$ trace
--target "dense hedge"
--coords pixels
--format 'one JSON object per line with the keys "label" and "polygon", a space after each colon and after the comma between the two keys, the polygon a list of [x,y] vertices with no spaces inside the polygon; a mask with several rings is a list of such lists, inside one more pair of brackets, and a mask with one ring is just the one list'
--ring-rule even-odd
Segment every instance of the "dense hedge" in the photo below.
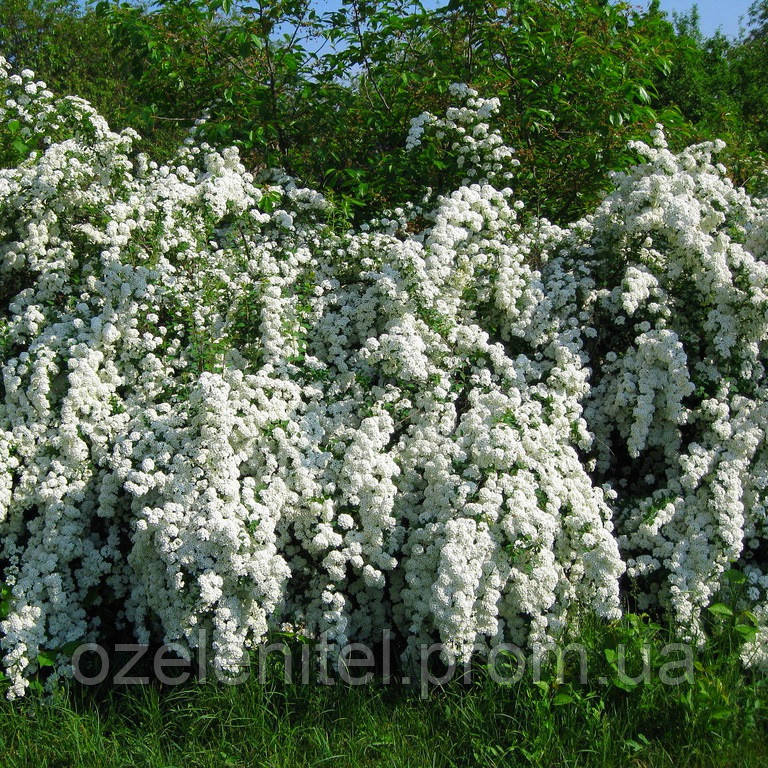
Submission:
{"label": "dense hedge", "polygon": [[522,169],[494,124],[501,103],[454,84],[445,114],[424,113],[412,121],[406,149],[436,158],[459,177],[456,189],[443,195],[424,188],[415,201],[350,229],[332,202],[279,171],[248,172],[235,148],[216,150],[193,134],[165,165],[134,151],[135,132],[115,133],[85,100],[54,97],[28,69],[14,76],[0,59],[0,130],[22,159],[0,172],[0,567],[4,586],[0,643],[11,696],[22,694],[42,650],[57,651],[62,671],[73,643],[102,636],[106,618],[138,637],[196,644],[205,628],[217,668],[234,670],[252,644],[283,623],[338,645],[395,628],[411,651],[422,641],[441,639],[450,653],[466,659],[478,645],[510,641],[536,648],[559,638],[584,611],[616,618],[624,598],[668,614],[687,638],[702,640],[701,613],[721,589],[743,585],[731,598],[750,611],[757,628],[742,651],[746,662],[766,665],[768,614],[766,558],[768,265],[768,206],[734,186],[713,158],[722,143],[697,145],[675,155],[657,127],[651,144],[631,145],[639,164],[619,175],[591,214],[564,229],[528,213],[508,185]]}
{"label": "dense hedge", "polygon": [[500,99],[497,123],[523,163],[516,174],[516,189],[530,211],[562,225],[592,210],[606,189],[606,171],[627,169],[633,161],[626,142],[646,137],[657,121],[666,125],[675,149],[704,140],[724,139],[730,176],[737,185],[766,192],[765,157],[768,147],[764,117],[768,103],[765,0],[755,5],[747,32],[738,40],[701,35],[694,12],[671,23],[653,2],[646,11],[630,4],[584,0],[455,0],[433,11],[403,0],[343,0],[333,12],[312,0],[274,0],[249,4],[217,0],[166,0],[146,6],[138,2],[83,4],[69,0],[0,0],[0,49],[15,68],[30,67],[58,93],[75,93],[89,100],[111,125],[131,126],[143,136],[137,146],[165,162],[197,118],[206,111],[205,139],[215,146],[238,145],[246,168],[278,167],[335,201],[340,211],[360,224],[383,209],[415,200],[424,184],[447,194],[461,182],[435,152],[407,153],[402,143],[415,107],[440,114],[449,106],[449,84],[459,81]]}

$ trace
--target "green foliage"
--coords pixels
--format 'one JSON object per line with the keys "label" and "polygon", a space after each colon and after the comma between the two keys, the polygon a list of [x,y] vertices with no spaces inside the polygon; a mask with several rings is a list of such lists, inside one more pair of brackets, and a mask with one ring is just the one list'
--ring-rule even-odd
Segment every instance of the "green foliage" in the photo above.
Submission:
{"label": "green foliage", "polygon": [[[279,166],[335,199],[337,214],[347,221],[365,219],[381,209],[419,198],[426,186],[438,192],[455,187],[461,176],[447,147],[429,146],[417,160],[403,149],[414,102],[437,114],[447,106],[447,85],[464,81],[482,93],[501,97],[500,127],[521,161],[514,184],[530,209],[560,222],[582,214],[604,188],[607,171],[628,166],[627,139],[643,136],[656,121],[663,121],[679,145],[720,135],[733,146],[725,160],[738,182],[763,190],[768,135],[763,118],[768,104],[765,3],[752,7],[750,33],[738,42],[701,36],[696,13],[680,16],[673,25],[653,3],[648,11],[597,0],[454,0],[433,12],[401,0],[344,0],[338,9],[323,13],[307,0],[247,4],[218,0],[166,0],[146,6],[128,2],[81,6],[68,0],[0,0],[0,48],[10,60],[33,69],[59,93],[76,93],[89,99],[116,127],[135,126],[155,156],[168,155],[200,116],[208,115],[199,131],[214,145],[237,143],[252,169]],[[26,149],[7,136],[6,151],[23,155]]]}
{"label": "green foliage", "polygon": [[[110,43],[107,28],[88,0],[82,4],[76,0],[0,0],[0,52],[16,69],[29,68],[58,95],[73,94],[93,102],[116,128],[134,124],[143,97],[127,74],[125,56],[128,52]],[[5,137],[0,136],[0,162],[5,165],[3,152]],[[182,134],[177,132],[171,143],[175,146]],[[154,145],[164,143],[157,136]],[[150,127],[140,123],[141,128]]]}
{"label": "green foliage", "polygon": [[766,194],[768,190],[764,170],[768,161],[768,137],[764,117],[768,101],[768,38],[760,31],[765,29],[764,4],[754,3],[750,10],[750,26],[752,31],[739,40],[733,42],[718,32],[708,39],[700,32],[698,12],[695,7],[687,14],[676,15],[674,26],[674,45],[669,76],[659,83],[659,96],[666,103],[676,106],[687,119],[674,138],[675,146],[716,137],[726,140],[728,147],[721,160],[728,165],[736,184],[745,185],[752,194]]}
{"label": "green foliage", "polygon": [[[548,765],[610,768],[633,765],[659,768],[756,767],[765,765],[767,750],[764,735],[768,720],[768,680],[744,675],[733,647],[734,632],[729,620],[722,623],[711,644],[694,655],[692,679],[666,686],[660,680],[661,666],[676,657],[664,648],[674,637],[647,616],[630,614],[617,623],[586,622],[577,638],[586,648],[588,680],[582,684],[579,657],[574,651],[544,658],[538,680],[529,667],[520,680],[514,680],[518,662],[513,654],[498,656],[494,683],[490,668],[471,668],[472,683],[462,684],[460,670],[448,684],[431,688],[424,699],[417,688],[380,682],[359,686],[283,683],[284,655],[276,651],[267,657],[262,685],[254,678],[234,687],[212,682],[159,689],[156,685],[80,687],[59,690],[51,699],[33,696],[22,702],[0,702],[0,744],[4,767],[73,766],[79,768],[125,766],[211,768],[257,766],[390,766],[394,768],[536,766]],[[271,639],[292,655],[295,681],[306,640],[288,633],[278,633]],[[131,653],[110,659],[113,672],[129,660]],[[648,679],[642,679],[643,657],[650,659]]]}
{"label": "green foliage", "polygon": [[10,607],[10,588],[5,584],[0,583],[0,620],[4,619],[7,615]]}
{"label": "green foliage", "polygon": [[[331,161],[341,159],[357,173],[346,187],[370,206],[378,200],[391,204],[415,198],[424,186],[444,192],[461,181],[461,172],[451,172],[445,152],[429,151],[416,163],[401,147],[416,102],[437,113],[447,105],[447,86],[453,82],[465,82],[482,92],[500,96],[502,132],[517,149],[521,164],[515,183],[519,194],[535,209],[558,219],[580,213],[604,184],[604,170],[623,164],[626,139],[644,132],[661,116],[650,105],[655,79],[667,69],[670,41],[659,36],[660,25],[622,6],[593,2],[520,0],[503,4],[478,0],[451,3],[435,12],[404,13],[400,2],[361,3],[350,0],[328,19],[331,39],[343,43],[342,51],[323,58],[324,76],[342,82],[346,73],[355,72],[350,92],[337,108],[346,130],[322,136]],[[343,176],[334,164],[333,181]],[[672,113],[666,121],[679,119]]]}
{"label": "green foliage", "polygon": [[394,0],[374,2],[345,1],[338,10],[321,15],[305,0],[245,5],[213,0],[168,0],[149,6],[104,3],[83,9],[68,0],[1,0],[0,47],[10,59],[34,69],[59,92],[75,92],[91,100],[114,124],[135,126],[155,152],[168,152],[205,111],[210,116],[200,130],[214,144],[238,143],[252,167],[278,166],[333,195],[346,218],[364,218],[376,210],[412,198],[427,185],[439,191],[455,184],[443,153],[428,150],[417,163],[402,149],[414,102],[438,112],[445,106],[447,84],[460,80],[502,99],[502,128],[522,160],[515,185],[530,207],[559,221],[581,214],[604,186],[605,171],[627,165],[626,140],[641,135],[658,119],[677,129],[679,143],[721,134],[735,145],[728,160],[740,182],[765,183],[760,173],[768,140],[762,119],[766,104],[765,8],[757,2],[752,10],[752,33],[736,45],[719,35],[706,41],[698,30],[696,14],[680,17],[675,28],[653,4],[647,13],[595,0],[518,0],[502,3],[486,0],[455,0],[435,12]]}
{"label": "green foliage", "polygon": [[[669,41],[660,36],[656,21],[631,11],[627,5],[569,1],[496,3],[468,0],[449,5],[440,27],[452,33],[437,41],[431,57],[446,81],[466,81],[483,92],[500,96],[502,132],[516,148],[521,164],[514,183],[519,196],[534,210],[555,219],[569,218],[584,210],[604,183],[603,171],[624,165],[626,140],[659,120],[660,115],[650,107],[655,81],[668,67]],[[443,50],[453,51],[451,56],[440,55]]]}

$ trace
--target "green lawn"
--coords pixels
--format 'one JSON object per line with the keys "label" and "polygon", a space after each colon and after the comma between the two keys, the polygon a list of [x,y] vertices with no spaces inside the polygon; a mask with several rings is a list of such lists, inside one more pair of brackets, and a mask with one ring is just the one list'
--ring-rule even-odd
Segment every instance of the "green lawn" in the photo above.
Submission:
{"label": "green lawn", "polygon": [[[713,766],[768,766],[768,679],[745,673],[739,664],[734,627],[723,624],[708,647],[694,655],[693,682],[672,686],[660,683],[661,646],[671,639],[665,630],[630,617],[617,624],[584,629],[591,681],[584,685],[576,681],[577,665],[566,663],[564,683],[558,684],[554,669],[546,671],[538,685],[528,673],[515,684],[494,683],[484,668],[474,670],[475,680],[468,686],[457,681],[431,689],[425,699],[417,688],[375,683],[361,686],[284,684],[275,659],[264,683],[253,680],[234,687],[210,682],[159,689],[156,685],[88,688],[74,685],[48,700],[33,691],[24,701],[0,703],[0,762],[4,768],[80,767],[221,768],[239,766],[333,766],[337,768],[372,766],[611,766]],[[633,685],[622,682],[611,662],[618,643],[626,643],[629,674],[640,658],[637,649],[645,642],[651,650],[651,681]]]}

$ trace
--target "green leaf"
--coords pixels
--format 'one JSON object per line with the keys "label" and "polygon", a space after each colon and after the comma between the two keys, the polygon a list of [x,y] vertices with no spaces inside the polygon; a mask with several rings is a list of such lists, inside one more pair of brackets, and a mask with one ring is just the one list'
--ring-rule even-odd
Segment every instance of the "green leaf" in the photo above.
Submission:
{"label": "green leaf", "polygon": [[59,649],[61,653],[68,657],[72,656],[76,649],[81,645],[82,641],[73,641],[64,645]]}
{"label": "green leaf", "polygon": [[41,668],[54,666],[57,653],[56,651],[42,651],[37,655],[37,660],[38,664]]}
{"label": "green leaf", "polygon": [[743,572],[735,569],[730,569],[725,571],[723,575],[726,580],[733,584],[742,584],[746,582],[746,577]]}
{"label": "green leaf", "polygon": [[618,677],[612,680],[614,686],[626,692],[632,692],[637,688],[638,684],[637,682],[630,680],[624,677]]}
{"label": "green leaf", "polygon": [[741,624],[737,624],[734,628],[737,633],[739,634],[747,641],[753,640],[757,634],[757,629],[751,625]]}
{"label": "green leaf", "polygon": [[734,615],[732,610],[729,607],[722,603],[715,603],[708,607],[708,610],[712,615],[720,617],[731,617]]}
{"label": "green leaf", "polygon": [[756,628],[759,627],[760,622],[754,613],[748,610],[746,610],[741,612],[740,617],[748,622],[752,626]]}

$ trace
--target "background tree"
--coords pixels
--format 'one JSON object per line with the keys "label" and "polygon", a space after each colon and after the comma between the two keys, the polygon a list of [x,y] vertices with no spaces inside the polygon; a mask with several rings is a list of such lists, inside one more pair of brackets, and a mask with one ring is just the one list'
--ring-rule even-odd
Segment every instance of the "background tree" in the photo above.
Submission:
{"label": "background tree", "polygon": [[628,139],[645,137],[656,121],[665,123],[673,146],[721,136],[729,145],[727,160],[735,181],[757,192],[762,188],[768,137],[763,118],[768,102],[765,0],[751,7],[749,31],[739,41],[701,35],[695,10],[670,21],[655,2],[647,11],[597,0],[453,0],[435,11],[405,0],[343,0],[337,9],[322,13],[308,0],[258,0],[252,4],[218,0],[164,0],[148,6],[129,2],[80,6],[71,0],[0,0],[0,47],[11,60],[35,70],[58,93],[76,93],[90,100],[115,126],[134,126],[157,157],[169,156],[198,118],[208,116],[200,130],[213,145],[237,144],[252,169],[279,166],[334,198],[348,217],[360,219],[419,196],[426,186],[438,192],[461,181],[461,171],[427,150],[418,162],[403,148],[415,104],[437,114],[447,106],[447,85],[459,81],[501,99],[500,128],[522,161],[515,178],[516,190],[531,210],[561,222],[582,214],[605,187],[608,170],[624,168],[633,160],[626,150]]}

